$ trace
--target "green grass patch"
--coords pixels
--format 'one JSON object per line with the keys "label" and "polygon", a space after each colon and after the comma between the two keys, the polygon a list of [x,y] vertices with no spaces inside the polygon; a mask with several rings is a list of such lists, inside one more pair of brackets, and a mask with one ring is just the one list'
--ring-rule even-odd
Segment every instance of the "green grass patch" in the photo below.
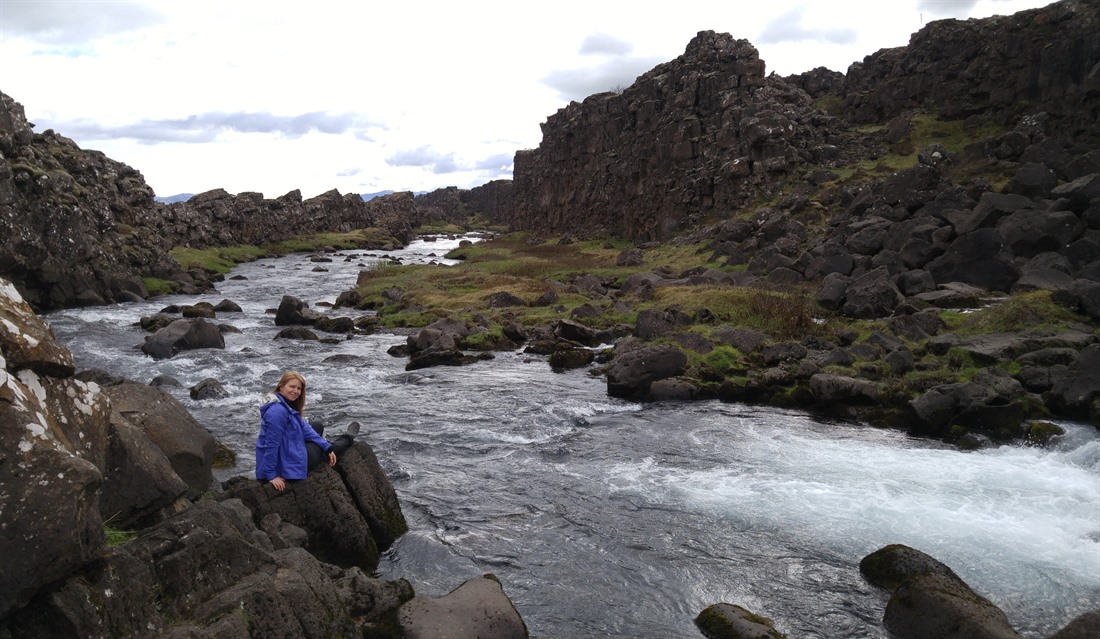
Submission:
{"label": "green grass patch", "polygon": [[963,335],[976,335],[1003,332],[1012,332],[1042,328],[1064,328],[1069,323],[1083,320],[1082,318],[1053,302],[1049,291],[1034,291],[1017,294],[971,313],[963,315],[954,330]]}
{"label": "green grass patch", "polygon": [[196,249],[184,247],[178,247],[170,251],[171,256],[186,270],[198,269],[209,272],[226,274],[239,264],[270,256],[267,252],[258,247],[246,245],[238,245],[227,247],[214,247],[203,249]]}
{"label": "green grass patch", "polygon": [[179,282],[150,277],[143,277],[142,279],[145,287],[149,294],[154,296],[172,294],[176,292],[180,286]]}

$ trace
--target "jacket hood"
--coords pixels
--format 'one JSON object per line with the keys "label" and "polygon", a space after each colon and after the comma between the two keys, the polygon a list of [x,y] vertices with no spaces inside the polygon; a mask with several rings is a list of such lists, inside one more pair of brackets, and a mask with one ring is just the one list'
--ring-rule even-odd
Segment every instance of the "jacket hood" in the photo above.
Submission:
{"label": "jacket hood", "polygon": [[276,404],[282,403],[289,408],[285,401],[280,398],[275,392],[270,392],[263,396],[259,409],[261,416],[263,416],[270,408]]}

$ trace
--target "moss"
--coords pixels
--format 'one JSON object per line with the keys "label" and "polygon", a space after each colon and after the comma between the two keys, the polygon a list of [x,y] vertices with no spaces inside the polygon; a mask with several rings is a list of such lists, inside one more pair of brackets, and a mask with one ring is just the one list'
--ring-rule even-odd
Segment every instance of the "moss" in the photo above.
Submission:
{"label": "moss", "polygon": [[716,347],[708,353],[704,354],[699,357],[700,364],[707,366],[715,373],[724,377],[735,371],[743,371],[743,356],[740,351],[733,347],[725,345],[721,345]]}
{"label": "moss", "polygon": [[125,530],[118,527],[113,524],[113,517],[103,522],[103,528],[107,543],[109,547],[119,546],[127,542],[137,536],[136,531],[130,530]]}
{"label": "moss", "polygon": [[213,468],[222,469],[232,468],[236,463],[236,453],[230,449],[221,442],[216,440],[212,464]]}
{"label": "moss", "polygon": [[973,335],[1000,332],[1013,332],[1041,328],[1063,328],[1071,322],[1084,321],[1081,317],[1053,302],[1049,291],[1034,291],[1013,295],[996,303],[965,315],[956,328],[961,335]]}
{"label": "moss", "polygon": [[1050,422],[1036,421],[1028,425],[1026,435],[1028,443],[1035,445],[1043,446],[1048,444],[1055,438],[1065,434],[1065,430],[1062,427]]}
{"label": "moss", "polygon": [[171,294],[176,292],[180,285],[178,282],[151,277],[143,277],[142,280],[147,291],[154,296]]}

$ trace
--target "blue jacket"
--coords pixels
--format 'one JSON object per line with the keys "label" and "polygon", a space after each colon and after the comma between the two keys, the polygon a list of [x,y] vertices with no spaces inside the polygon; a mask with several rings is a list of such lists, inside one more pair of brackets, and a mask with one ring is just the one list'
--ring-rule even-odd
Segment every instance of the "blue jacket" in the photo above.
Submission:
{"label": "blue jacket", "polygon": [[260,480],[269,480],[279,477],[290,480],[306,478],[309,469],[305,441],[312,441],[327,453],[333,446],[321,437],[299,413],[291,407],[282,396],[276,393],[273,399],[260,407],[261,421],[260,432],[256,442],[256,478]]}

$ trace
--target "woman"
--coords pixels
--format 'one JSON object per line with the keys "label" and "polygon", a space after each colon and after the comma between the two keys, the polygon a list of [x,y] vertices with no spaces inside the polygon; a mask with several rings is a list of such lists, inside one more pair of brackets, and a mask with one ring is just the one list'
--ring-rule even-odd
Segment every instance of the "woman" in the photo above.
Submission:
{"label": "woman", "polygon": [[335,444],[330,444],[303,418],[307,383],[298,372],[287,371],[281,377],[270,400],[260,407],[261,425],[256,444],[256,476],[258,480],[267,481],[278,491],[284,490],[287,481],[304,479],[317,460],[311,463],[308,449],[314,447],[327,456],[330,468],[337,463],[337,455],[351,446],[358,424],[354,422],[349,428],[349,433],[339,437]]}

